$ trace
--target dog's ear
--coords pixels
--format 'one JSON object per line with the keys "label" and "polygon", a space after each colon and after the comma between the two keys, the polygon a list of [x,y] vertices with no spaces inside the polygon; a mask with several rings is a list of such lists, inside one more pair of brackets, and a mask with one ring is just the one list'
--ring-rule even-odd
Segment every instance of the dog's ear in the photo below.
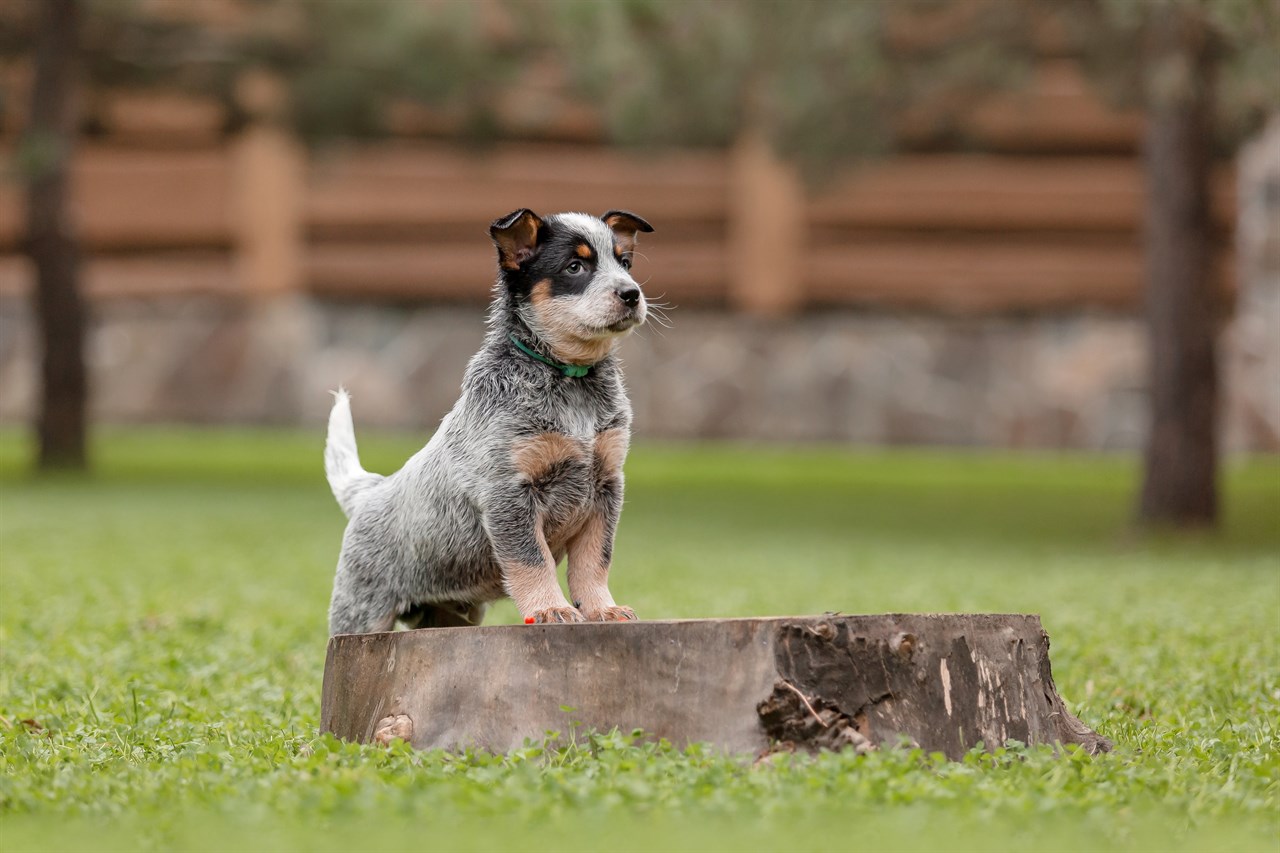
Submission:
{"label": "dog's ear", "polygon": [[654,231],[653,227],[642,218],[628,211],[620,210],[611,210],[601,216],[602,221],[613,231],[621,249],[625,253],[633,251],[637,241],[637,232],[649,233]]}
{"label": "dog's ear", "polygon": [[529,209],[520,209],[493,222],[488,230],[499,252],[499,264],[504,269],[515,270],[536,253],[538,234],[543,221]]}

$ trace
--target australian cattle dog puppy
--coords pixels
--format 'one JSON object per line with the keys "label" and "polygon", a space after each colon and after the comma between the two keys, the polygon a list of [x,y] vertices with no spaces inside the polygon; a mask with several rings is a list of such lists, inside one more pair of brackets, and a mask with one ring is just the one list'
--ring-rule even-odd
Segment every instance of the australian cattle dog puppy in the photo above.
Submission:
{"label": "australian cattle dog puppy", "polygon": [[[340,389],[329,419],[324,468],[335,497],[349,519],[337,567],[329,617],[331,635],[388,631],[398,620],[410,627],[478,625],[488,602],[510,595],[527,624],[635,620],[634,610],[615,604],[607,583],[623,494],[623,464],[629,445],[631,411],[614,351],[620,339],[645,321],[649,306],[629,270],[638,233],[654,230],[643,219],[626,211],[612,211],[599,218],[575,212],[541,218],[524,208],[494,222],[490,228],[499,264],[486,339],[466,370],[459,399],[430,441],[397,472],[386,477],[363,470],[358,458],[348,394]],[[557,578],[557,564],[565,556],[572,603],[565,599]]]}

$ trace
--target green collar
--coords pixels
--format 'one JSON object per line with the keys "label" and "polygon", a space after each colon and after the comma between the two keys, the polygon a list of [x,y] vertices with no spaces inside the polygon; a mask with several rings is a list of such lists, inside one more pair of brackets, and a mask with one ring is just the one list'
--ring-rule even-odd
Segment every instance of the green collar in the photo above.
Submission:
{"label": "green collar", "polygon": [[540,355],[521,342],[513,332],[509,337],[516,347],[532,358],[542,362],[559,370],[564,376],[572,378],[580,378],[585,376],[593,369],[594,365],[580,365],[564,364]]}

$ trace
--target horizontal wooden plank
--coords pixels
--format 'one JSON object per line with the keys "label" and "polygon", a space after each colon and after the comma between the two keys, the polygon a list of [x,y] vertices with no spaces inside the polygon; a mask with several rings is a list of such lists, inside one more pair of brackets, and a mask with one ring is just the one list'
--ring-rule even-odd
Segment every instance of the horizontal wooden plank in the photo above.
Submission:
{"label": "horizontal wooden plank", "polygon": [[[479,240],[472,244],[420,245],[319,244],[312,246],[307,255],[305,276],[309,290],[331,296],[364,297],[416,300],[436,298],[473,301],[487,301],[497,271],[492,247]],[[681,304],[717,303],[724,299],[727,277],[723,249],[715,244],[661,246],[639,258],[633,272],[650,296]]]}
{"label": "horizontal wooden plank", "polygon": [[541,213],[580,211],[596,215],[611,209],[628,209],[669,228],[681,220],[723,220],[726,214],[724,200],[682,191],[635,185],[588,189],[559,184],[527,182],[500,184],[489,182],[472,185],[438,185],[428,189],[404,183],[365,183],[312,191],[307,206],[307,224],[312,233],[336,236],[348,233],[365,233],[375,228],[437,227],[468,225],[481,234],[490,222],[512,210],[527,207]]}
{"label": "horizontal wooden plank", "polygon": [[1115,109],[1106,102],[1097,85],[1087,79],[1078,61],[1069,57],[1038,62],[1027,88],[992,95],[968,113],[963,124],[968,133],[976,139],[1001,149],[1048,152],[1104,152],[1126,153],[1137,151],[1146,121],[1140,111]]}
{"label": "horizontal wooden plank", "polygon": [[[1033,68],[1030,77],[1021,88],[1010,79],[1010,88],[970,100],[967,92],[945,93],[934,101],[921,103],[899,113],[896,120],[896,136],[909,146],[950,144],[949,137],[957,131],[978,149],[1036,154],[1133,154],[1138,151],[1145,122],[1141,112],[1110,107],[1096,85],[1086,78],[1077,60],[1067,57],[1041,59]],[[945,95],[959,96],[959,112],[954,98]]]}
{"label": "horizontal wooden plank", "polygon": [[371,180],[388,178],[406,180],[514,180],[535,179],[583,184],[611,184],[630,179],[640,181],[651,178],[667,182],[702,187],[722,186],[726,179],[726,162],[723,152],[687,150],[651,155],[611,146],[552,144],[509,143],[474,149],[447,143],[382,142],[360,146],[351,146],[317,155],[312,165],[316,180]]}
{"label": "horizontal wooden plank", "polygon": [[[901,156],[850,171],[832,183],[831,189],[811,201],[807,209],[810,222],[816,225],[843,225],[857,228],[1108,232],[1135,231],[1141,227],[1145,188],[1140,163],[1134,158],[1007,157],[984,155]],[[1215,218],[1227,228],[1235,220],[1235,178],[1233,169],[1222,169],[1215,177],[1214,191]]]}
{"label": "horizontal wooden plank", "polygon": [[[172,297],[207,295],[237,295],[241,293],[231,257],[227,254],[200,253],[189,256],[102,257],[90,259],[85,265],[84,278],[85,294],[92,299]],[[35,277],[32,263],[22,255],[0,254],[0,296],[28,295],[34,287]]]}
{"label": "horizontal wooden plank", "polygon": [[727,160],[722,153],[673,155],[659,159],[640,159],[612,149],[570,146],[505,146],[473,155],[452,146],[389,146],[356,150],[345,156],[320,161],[312,167],[306,211],[308,226],[331,233],[386,224],[390,226],[474,223],[481,228],[508,211],[525,206],[543,213],[577,210],[598,214],[616,207],[668,222],[724,219],[727,209]]}
{"label": "horizontal wooden plank", "polygon": [[[965,312],[1043,310],[1091,305],[1127,309],[1138,307],[1143,286],[1143,258],[1137,245],[1088,246],[980,243],[946,240],[904,239],[900,241],[826,247],[808,253],[806,271],[808,301],[818,304],[869,305]],[[1218,276],[1224,290],[1231,288],[1230,255],[1224,254],[1219,263]]]}
{"label": "horizontal wooden plank", "polygon": [[[73,213],[88,247],[102,249],[203,246],[225,246],[230,242],[231,192],[230,153],[229,147],[187,150],[154,150],[85,146],[78,152],[73,169]],[[13,249],[23,228],[21,188],[15,181],[0,182],[0,248]]]}
{"label": "horizontal wooden plank", "polygon": [[197,96],[176,91],[154,91],[140,90],[108,92],[102,99],[102,121],[113,142],[135,142],[145,145],[170,147],[218,144],[227,118],[225,106],[215,98]]}
{"label": "horizontal wooden plank", "polygon": [[[306,287],[313,292],[333,296],[422,300],[436,298],[485,302],[496,271],[491,247],[479,242],[473,246],[319,245],[308,253],[306,264]],[[85,291],[91,298],[218,294],[239,294],[241,290],[231,254],[198,253],[170,255],[108,256],[89,259],[85,268]],[[726,276],[722,253],[714,247],[681,246],[656,254],[661,260],[637,259],[636,274],[651,297],[683,304],[705,304],[723,301]],[[14,296],[29,293],[34,284],[34,270],[28,258],[13,253],[0,255],[0,295]]]}

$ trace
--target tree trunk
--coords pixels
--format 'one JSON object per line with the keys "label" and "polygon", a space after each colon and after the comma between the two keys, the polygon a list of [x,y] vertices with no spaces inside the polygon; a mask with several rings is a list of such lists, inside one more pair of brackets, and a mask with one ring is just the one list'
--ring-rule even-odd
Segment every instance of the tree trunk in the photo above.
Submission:
{"label": "tree trunk", "polygon": [[907,741],[957,759],[979,744],[991,749],[1014,739],[1026,744],[1076,744],[1094,754],[1112,746],[1071,714],[1057,692],[1049,665],[1049,642],[1037,616],[1009,614],[904,614],[857,616],[830,614],[817,617],[682,620],[632,623],[435,628],[403,632],[337,636],[330,639],[322,692],[321,729],[344,739],[383,744],[400,737],[418,748],[516,750],[529,738],[539,743],[552,731],[571,737],[576,724],[600,731],[637,729],[680,746],[701,741],[734,753],[851,748],[862,752]]}
{"label": "tree trunk", "polygon": [[35,308],[42,346],[42,384],[37,427],[40,469],[67,468],[80,469],[86,467],[86,415],[88,387],[84,354],[85,314],[79,291],[80,252],[69,209],[69,167],[77,130],[75,97],[80,0],[42,0],[35,49],[35,68],[29,127],[23,148],[27,169],[26,249],[36,268]]}
{"label": "tree trunk", "polygon": [[1209,31],[1192,11],[1166,7],[1151,14],[1146,57],[1148,124],[1144,145],[1147,192],[1145,238],[1146,276],[1146,317],[1149,340],[1151,417],[1139,511],[1139,521],[1150,526],[1212,526],[1217,518],[1217,383],[1215,341],[1219,307],[1211,273],[1213,241],[1209,191],[1213,129],[1214,54]]}

